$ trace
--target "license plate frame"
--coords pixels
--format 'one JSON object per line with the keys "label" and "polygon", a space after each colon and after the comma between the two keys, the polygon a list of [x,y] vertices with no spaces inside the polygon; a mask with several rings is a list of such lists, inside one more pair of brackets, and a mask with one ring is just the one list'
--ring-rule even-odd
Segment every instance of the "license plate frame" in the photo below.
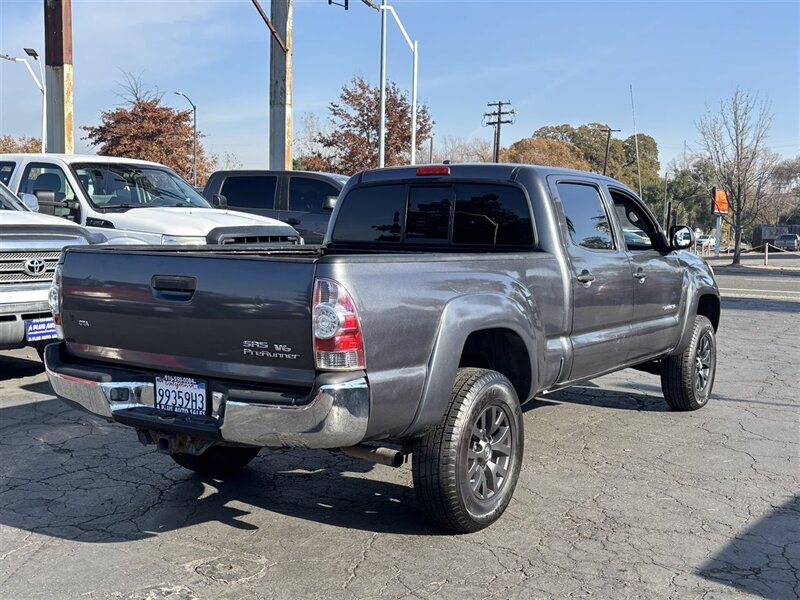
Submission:
{"label": "license plate frame", "polygon": [[57,338],[57,332],[55,323],[53,317],[45,317],[27,320],[24,322],[25,330],[25,340],[28,342],[38,342],[52,340]]}
{"label": "license plate frame", "polygon": [[190,377],[166,374],[154,377],[154,408],[167,412],[197,416],[206,416],[208,412],[208,387],[206,382]]}

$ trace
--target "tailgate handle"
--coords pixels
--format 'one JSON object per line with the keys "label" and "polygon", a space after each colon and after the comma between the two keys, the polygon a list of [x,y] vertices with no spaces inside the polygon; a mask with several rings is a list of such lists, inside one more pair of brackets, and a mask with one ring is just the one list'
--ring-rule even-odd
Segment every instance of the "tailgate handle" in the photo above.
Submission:
{"label": "tailgate handle", "polygon": [[154,275],[151,279],[151,286],[153,290],[165,293],[163,294],[158,294],[167,299],[189,299],[195,293],[197,281],[195,277],[162,275]]}

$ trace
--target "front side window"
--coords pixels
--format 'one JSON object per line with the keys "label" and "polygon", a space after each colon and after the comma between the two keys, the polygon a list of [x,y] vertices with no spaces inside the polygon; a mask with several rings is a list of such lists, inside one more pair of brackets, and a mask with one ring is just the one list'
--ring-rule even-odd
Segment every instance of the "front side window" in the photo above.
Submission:
{"label": "front side window", "polygon": [[631,197],[615,190],[610,190],[614,205],[614,210],[623,229],[625,243],[628,249],[634,251],[651,250],[657,246],[657,230],[647,217],[645,212]]}
{"label": "front side window", "polygon": [[100,211],[123,211],[133,208],[168,207],[193,207],[210,208],[209,204],[187,183],[174,173],[162,168],[121,163],[104,163],[90,164],[73,164],[73,169],[91,204]]}
{"label": "front side window", "polygon": [[226,199],[228,206],[252,209],[266,209],[273,210],[275,206],[275,195],[277,180],[277,176],[248,175],[246,176],[229,176],[225,178],[220,192]]}
{"label": "front side window", "polygon": [[325,211],[324,207],[326,198],[331,197],[337,198],[340,190],[330,184],[320,180],[304,177],[291,177],[289,183],[289,210],[313,213],[330,213],[330,210]]}
{"label": "front side window", "polygon": [[64,205],[63,203],[75,200],[75,193],[64,172],[61,168],[55,165],[44,163],[29,163],[25,169],[20,186],[19,193],[26,193],[35,195],[37,191],[50,191],[54,193],[55,199],[55,205],[39,201],[40,212],[66,218],[75,218],[75,210]]}
{"label": "front side window", "polygon": [[608,218],[598,189],[592,185],[584,184],[560,182],[557,186],[559,197],[562,204],[571,241],[576,245],[593,250],[609,250],[614,248],[613,239]]}

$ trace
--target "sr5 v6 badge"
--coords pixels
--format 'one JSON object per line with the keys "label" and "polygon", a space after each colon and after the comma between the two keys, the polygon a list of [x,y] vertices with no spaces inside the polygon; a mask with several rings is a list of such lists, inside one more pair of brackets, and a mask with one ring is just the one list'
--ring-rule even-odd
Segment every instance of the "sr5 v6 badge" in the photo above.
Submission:
{"label": "sr5 v6 badge", "polygon": [[245,340],[242,342],[243,350],[243,355],[248,356],[294,360],[298,359],[300,354],[292,353],[292,348],[284,344],[271,344],[265,341]]}

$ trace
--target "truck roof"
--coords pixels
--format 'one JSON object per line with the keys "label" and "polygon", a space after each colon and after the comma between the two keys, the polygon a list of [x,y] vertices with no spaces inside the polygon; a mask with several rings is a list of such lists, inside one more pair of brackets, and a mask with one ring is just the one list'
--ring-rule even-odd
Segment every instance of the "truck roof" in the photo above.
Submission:
{"label": "truck roof", "polygon": [[[546,177],[550,175],[574,175],[587,176],[623,187],[631,191],[626,185],[610,177],[596,173],[564,168],[538,165],[507,163],[439,163],[421,165],[392,167],[368,170],[354,176],[358,178],[358,182],[375,182],[417,178],[417,169],[421,167],[450,167],[450,177],[484,179],[507,180],[515,179],[520,171],[534,172],[541,177]],[[432,179],[447,176],[431,176]]]}
{"label": "truck roof", "polygon": [[0,154],[0,160],[53,160],[60,161],[67,164],[91,162],[111,162],[127,164],[147,165],[151,166],[164,167],[164,165],[155,162],[129,158],[84,154],[41,153],[16,153],[14,154]]}

